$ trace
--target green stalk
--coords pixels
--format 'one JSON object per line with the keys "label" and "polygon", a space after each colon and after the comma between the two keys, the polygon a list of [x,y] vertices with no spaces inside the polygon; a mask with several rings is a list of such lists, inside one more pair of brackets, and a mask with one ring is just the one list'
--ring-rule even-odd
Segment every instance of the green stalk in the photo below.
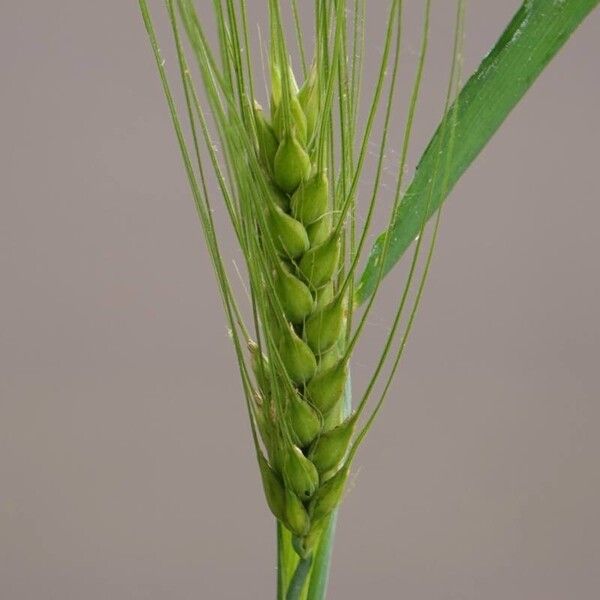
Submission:
{"label": "green stalk", "polygon": [[305,588],[312,564],[312,556],[308,556],[308,557],[300,559],[291,580],[286,597],[286,600],[302,600],[303,596],[303,591]]}
{"label": "green stalk", "polygon": [[277,520],[277,600],[286,600],[286,595],[295,570],[299,560],[299,558],[293,547],[291,533]]}
{"label": "green stalk", "polygon": [[326,596],[327,587],[328,583],[337,521],[338,510],[335,510],[328,518],[328,522],[324,529],[320,543],[316,551],[313,565],[310,577],[310,581],[307,593],[306,600],[323,600]]}
{"label": "green stalk", "polygon": [[[419,234],[423,222],[435,214],[453,187],[542,71],[576,29],[598,4],[600,0],[525,0],[496,44],[464,86],[455,102],[456,116],[452,116],[455,110],[452,106],[444,117],[421,158],[412,181],[407,190],[394,220],[389,229],[389,241],[384,267],[384,274],[388,273]],[[375,241],[355,293],[356,305],[364,302],[376,288],[386,236],[386,230]],[[447,186],[439,179],[431,184],[439,143],[449,119],[455,119],[455,142],[451,153],[448,144],[442,146],[443,160],[449,162]]]}

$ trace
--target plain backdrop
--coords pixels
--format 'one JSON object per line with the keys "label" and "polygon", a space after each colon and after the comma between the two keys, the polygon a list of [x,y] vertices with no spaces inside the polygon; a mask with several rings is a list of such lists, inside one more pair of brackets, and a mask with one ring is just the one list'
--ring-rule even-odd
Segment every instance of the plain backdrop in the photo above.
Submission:
{"label": "plain backdrop", "polygon": [[[274,529],[260,487],[233,351],[136,1],[0,2],[0,599],[5,600],[229,600],[274,598]],[[330,599],[403,598],[417,600],[595,600],[600,593],[600,274],[599,269],[600,13],[596,10],[537,82],[453,192],[445,210],[430,279],[408,349],[384,411],[360,453],[341,515],[331,582]],[[433,0],[432,44],[409,164],[411,171],[439,116],[447,72],[454,3]],[[516,0],[468,2],[464,75],[474,69],[520,3]],[[368,374],[369,359],[381,345],[401,280],[392,278],[354,363],[357,390]],[[369,2],[367,89],[380,55],[387,2]],[[401,81],[409,83],[418,48],[422,1],[407,4],[406,41]],[[170,69],[175,68],[163,4],[154,2],[157,25]],[[263,18],[264,1],[250,1],[253,34]],[[400,127],[391,139],[391,158],[401,149]],[[225,246],[234,244],[224,231]]]}

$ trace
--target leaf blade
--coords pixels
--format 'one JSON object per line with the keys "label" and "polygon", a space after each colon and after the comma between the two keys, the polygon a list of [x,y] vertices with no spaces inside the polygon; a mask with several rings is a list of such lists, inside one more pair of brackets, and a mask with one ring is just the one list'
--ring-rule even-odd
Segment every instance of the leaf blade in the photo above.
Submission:
{"label": "leaf blade", "polygon": [[[456,101],[457,117],[452,117],[454,106],[445,115],[422,156],[394,220],[390,227],[379,235],[372,248],[355,293],[355,301],[357,305],[365,301],[376,287],[378,277],[387,274],[400,259],[419,233],[422,223],[434,215],[458,180],[478,155],[539,75],[577,28],[598,4],[600,0],[525,0],[493,48],[464,86]],[[448,179],[444,183],[433,175],[439,141],[449,118],[455,118],[455,139],[452,155],[448,157],[449,165]],[[383,256],[386,235],[390,236],[387,254]],[[378,263],[385,259],[382,275]],[[442,153],[449,153],[449,146],[443,146]]]}

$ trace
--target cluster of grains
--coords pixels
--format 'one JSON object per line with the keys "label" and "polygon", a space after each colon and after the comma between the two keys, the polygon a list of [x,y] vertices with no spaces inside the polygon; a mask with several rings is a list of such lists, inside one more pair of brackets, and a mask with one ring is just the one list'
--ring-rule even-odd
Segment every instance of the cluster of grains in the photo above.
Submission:
{"label": "cluster of grains", "polygon": [[[259,106],[255,105],[255,121],[260,161],[271,182],[271,197],[264,203],[266,230],[276,254],[270,286],[278,300],[276,309],[282,313],[274,332],[276,361],[251,342],[250,349],[259,392],[256,396],[255,416],[268,458],[259,458],[264,489],[271,512],[295,535],[301,553],[308,553],[317,541],[327,517],[339,504],[348,475],[348,468],[344,462],[355,426],[355,417],[343,418],[343,399],[348,367],[343,351],[347,308],[343,290],[336,288],[336,278],[341,264],[341,239],[333,224],[331,190],[326,172],[318,166],[314,149],[319,146],[315,131],[318,115],[318,86],[314,69],[299,90],[291,74],[288,93],[282,93],[281,79],[274,78],[269,122]],[[285,373],[276,372],[275,362]]]}

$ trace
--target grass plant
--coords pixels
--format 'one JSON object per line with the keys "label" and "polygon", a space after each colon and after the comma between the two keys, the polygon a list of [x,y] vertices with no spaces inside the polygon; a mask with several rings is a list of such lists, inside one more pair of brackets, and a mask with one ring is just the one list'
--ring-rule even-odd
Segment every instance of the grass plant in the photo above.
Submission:
{"label": "grass plant", "polygon": [[[309,36],[297,1],[264,0],[267,16],[257,50],[247,0],[212,0],[212,22],[201,18],[193,0],[165,0],[174,44],[183,102],[178,108],[159,47],[147,0],[139,0],[197,211],[218,284],[236,357],[258,466],[268,506],[277,521],[278,559],[277,599],[325,599],[337,511],[356,455],[385,401],[413,325],[431,263],[443,200],[533,81],[599,0],[526,0],[479,68],[460,90],[465,0],[456,0],[451,63],[441,121],[408,186],[404,179],[429,46],[432,0],[422,0],[421,39],[401,133],[393,129],[404,28],[404,1],[389,0],[377,71],[372,89],[363,89],[367,0],[315,0]],[[382,288],[382,279],[412,245],[412,252],[403,289],[366,387],[351,401],[350,363]],[[215,220],[212,188],[216,187],[244,262],[240,269],[248,298],[238,295]],[[391,193],[384,193],[382,179],[390,139],[401,145]],[[376,210],[383,210],[388,224],[367,254],[367,247]],[[374,167],[364,194],[365,163],[374,147]],[[260,105],[261,76],[268,81],[267,99]]]}

